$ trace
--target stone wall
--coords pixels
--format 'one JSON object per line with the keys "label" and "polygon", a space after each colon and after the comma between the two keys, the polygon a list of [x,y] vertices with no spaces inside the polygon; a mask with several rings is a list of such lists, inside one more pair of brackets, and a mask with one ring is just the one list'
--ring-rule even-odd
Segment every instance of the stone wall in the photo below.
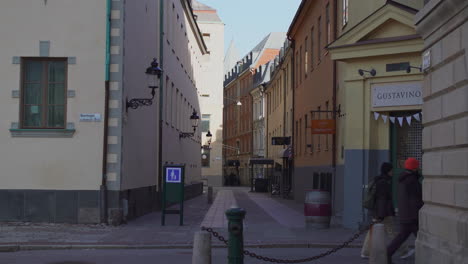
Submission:
{"label": "stone wall", "polygon": [[432,0],[426,2],[425,6],[416,16],[417,29],[425,41],[425,48],[423,58],[431,59],[425,70],[423,120],[424,127],[423,134],[423,172],[424,176],[423,189],[423,197],[425,204],[420,213],[420,229],[416,244],[416,263],[424,264],[439,263],[468,263],[468,67],[468,21],[468,2],[464,0]]}

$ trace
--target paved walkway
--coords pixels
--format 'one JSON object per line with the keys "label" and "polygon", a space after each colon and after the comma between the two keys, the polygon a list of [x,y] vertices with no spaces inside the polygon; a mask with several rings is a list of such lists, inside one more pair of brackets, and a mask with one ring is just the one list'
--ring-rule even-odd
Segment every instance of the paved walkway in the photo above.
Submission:
{"label": "paved walkway", "polygon": [[[166,226],[161,226],[161,213],[157,212],[144,216],[125,225],[114,227],[102,225],[39,224],[31,223],[6,223],[0,224],[0,246],[13,245],[27,249],[48,247],[89,248],[107,247],[112,248],[162,248],[166,247],[183,248],[191,246],[194,234],[202,226],[212,227],[223,236],[227,237],[227,220],[223,212],[232,206],[237,205],[246,210],[245,228],[244,237],[246,246],[280,247],[284,246],[295,247],[330,247],[341,243],[353,235],[355,231],[342,228],[332,228],[324,230],[317,230],[309,229],[304,226],[304,218],[301,211],[303,205],[292,201],[273,198],[266,194],[258,193],[250,193],[247,188],[222,188],[216,190],[216,198],[212,206],[208,205],[206,194],[186,202],[184,226],[178,226],[178,215],[167,215]],[[359,237],[352,245],[358,248],[362,242],[363,237]],[[223,246],[221,242],[213,239],[213,243],[218,246]]]}
{"label": "paved walkway", "polygon": [[225,213],[228,209],[237,205],[234,195],[232,190],[219,190],[213,203],[200,226],[218,228],[227,228],[227,219]]}

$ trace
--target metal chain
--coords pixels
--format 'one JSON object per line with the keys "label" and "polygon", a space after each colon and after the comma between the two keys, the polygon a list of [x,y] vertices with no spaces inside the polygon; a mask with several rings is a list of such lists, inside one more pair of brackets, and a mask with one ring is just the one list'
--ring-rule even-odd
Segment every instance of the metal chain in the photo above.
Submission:
{"label": "metal chain", "polygon": [[[351,238],[340,245],[329,250],[325,252],[312,257],[301,259],[295,259],[291,260],[270,258],[256,254],[247,250],[244,250],[244,255],[261,260],[268,262],[275,263],[301,263],[314,261],[325,257],[337,252],[338,251],[349,246],[350,242],[351,243],[364,233],[368,231],[372,226],[379,222],[375,222],[366,227],[355,234]],[[216,238],[223,242],[227,245],[228,241],[224,237],[220,235],[211,228],[202,227],[202,229],[212,234]]]}
{"label": "metal chain", "polygon": [[202,225],[201,229],[204,231],[208,231],[207,232],[212,234],[214,237],[223,242],[227,245],[228,245],[228,240],[227,240],[221,235],[219,235],[219,233],[215,231],[211,228],[203,227]]}

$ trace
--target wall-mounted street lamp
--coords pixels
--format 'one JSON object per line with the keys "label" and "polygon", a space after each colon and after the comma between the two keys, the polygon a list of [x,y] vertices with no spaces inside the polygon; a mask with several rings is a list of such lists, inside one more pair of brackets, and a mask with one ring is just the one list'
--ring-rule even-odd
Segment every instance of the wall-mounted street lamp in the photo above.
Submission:
{"label": "wall-mounted street lamp", "polygon": [[193,137],[195,133],[197,126],[198,128],[198,123],[200,119],[200,118],[197,113],[198,112],[194,110],[191,116],[190,117],[191,123],[192,121],[193,132],[180,132],[179,134],[179,138],[184,138]]}
{"label": "wall-mounted street lamp", "polygon": [[406,70],[407,73],[410,73],[412,68],[417,69],[420,71],[418,72],[422,72],[422,67],[418,67],[409,65]]}
{"label": "wall-mounted street lamp", "polygon": [[206,135],[207,139],[208,139],[207,143],[208,143],[207,145],[203,145],[201,148],[206,150],[207,148],[209,151],[210,147],[212,138],[212,135],[210,131],[208,130],[207,134]]}
{"label": "wall-mounted street lamp", "polygon": [[242,104],[239,100],[233,99],[226,97],[223,98],[229,100],[236,102],[237,107],[238,106],[242,106]]}
{"label": "wall-mounted street lamp", "polygon": [[142,106],[151,106],[153,102],[153,100],[155,96],[155,89],[158,88],[158,83],[162,73],[162,69],[160,68],[156,58],[155,57],[151,63],[151,66],[147,68],[145,73],[147,78],[148,88],[151,89],[151,93],[152,97],[150,98],[135,98],[130,100],[126,99],[126,110],[128,113],[128,108],[135,109],[136,109]]}
{"label": "wall-mounted street lamp", "polygon": [[374,69],[372,69],[369,71],[361,69],[359,69],[358,72],[361,77],[362,75],[363,77],[364,73],[368,73],[372,76],[375,76],[376,74],[376,70]]}

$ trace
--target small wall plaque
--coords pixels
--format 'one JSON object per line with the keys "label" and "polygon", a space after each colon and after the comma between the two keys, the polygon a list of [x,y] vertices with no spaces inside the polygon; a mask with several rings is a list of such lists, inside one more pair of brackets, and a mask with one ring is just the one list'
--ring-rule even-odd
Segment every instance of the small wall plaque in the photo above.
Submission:
{"label": "small wall plaque", "polygon": [[90,114],[80,114],[80,121],[83,122],[101,122],[102,118],[101,119],[101,114],[96,113],[92,113]]}

